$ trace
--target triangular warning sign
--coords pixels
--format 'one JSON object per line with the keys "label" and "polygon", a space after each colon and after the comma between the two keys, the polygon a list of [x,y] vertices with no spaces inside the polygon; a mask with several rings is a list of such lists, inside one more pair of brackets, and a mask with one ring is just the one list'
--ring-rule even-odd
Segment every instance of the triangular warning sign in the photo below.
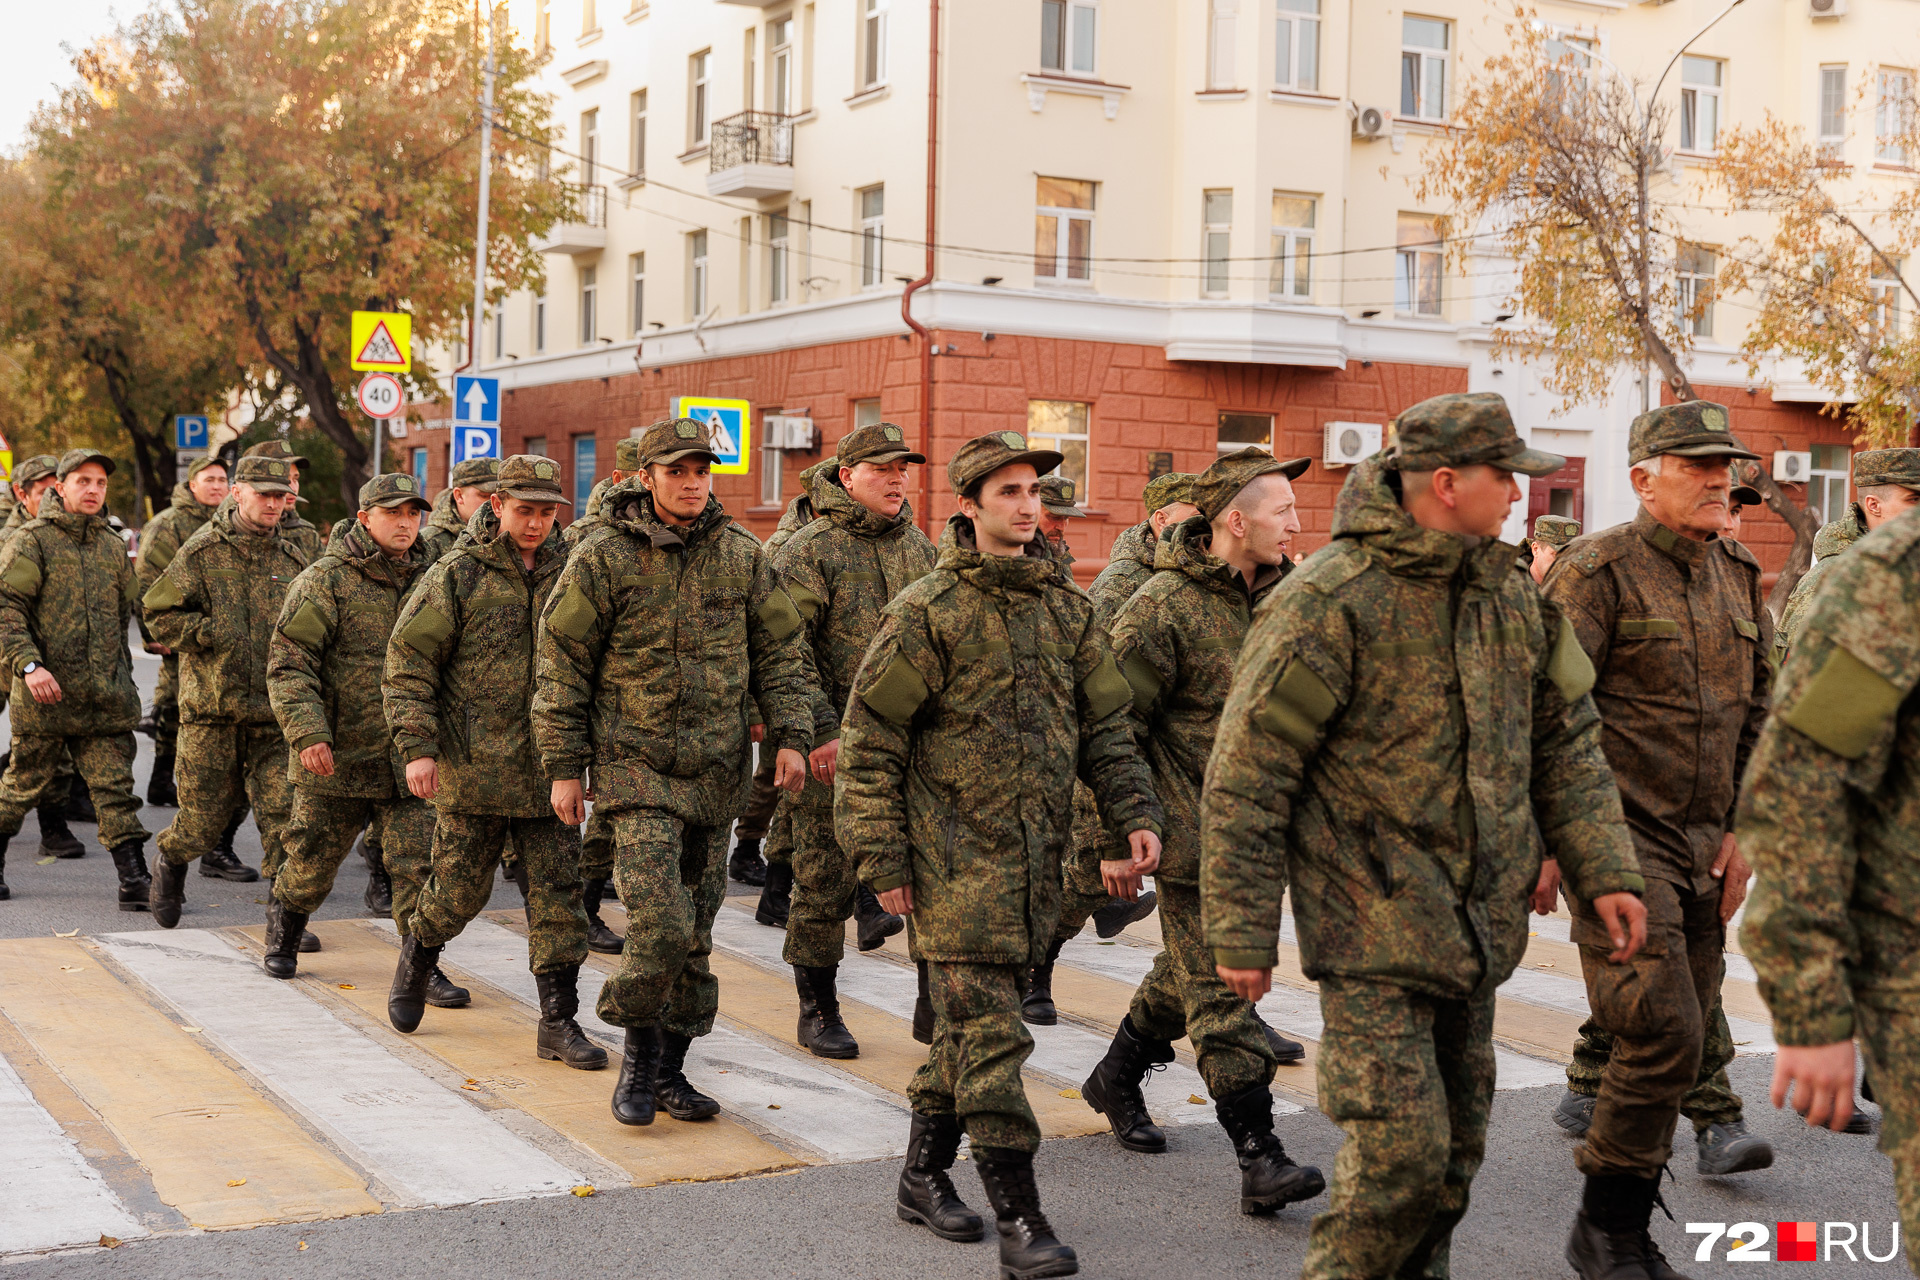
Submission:
{"label": "triangular warning sign", "polygon": [[384,321],[379,321],[355,358],[355,364],[404,364],[404,360]]}
{"label": "triangular warning sign", "polygon": [[710,442],[715,452],[726,457],[732,457],[739,452],[738,445],[727,428],[722,414],[718,409],[709,410],[706,420],[710,433]]}

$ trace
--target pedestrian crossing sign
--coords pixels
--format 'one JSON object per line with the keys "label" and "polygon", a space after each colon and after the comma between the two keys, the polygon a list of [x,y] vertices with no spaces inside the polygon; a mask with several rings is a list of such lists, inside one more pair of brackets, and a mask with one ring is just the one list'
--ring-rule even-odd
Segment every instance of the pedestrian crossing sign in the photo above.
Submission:
{"label": "pedestrian crossing sign", "polygon": [[411,315],[404,313],[390,313],[355,311],[351,313],[350,336],[350,366],[355,371],[406,372],[410,370]]}
{"label": "pedestrian crossing sign", "polygon": [[720,459],[711,469],[714,474],[746,475],[750,469],[751,404],[744,400],[685,396],[674,399],[673,416],[693,419],[705,426],[714,451]]}

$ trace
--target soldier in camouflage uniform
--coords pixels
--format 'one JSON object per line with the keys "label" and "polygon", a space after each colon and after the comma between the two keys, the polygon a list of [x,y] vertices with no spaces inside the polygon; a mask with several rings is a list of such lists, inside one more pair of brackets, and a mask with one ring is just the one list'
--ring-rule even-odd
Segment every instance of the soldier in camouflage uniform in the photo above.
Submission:
{"label": "soldier in camouflage uniform", "polygon": [[820,478],[812,487],[818,517],[787,540],[771,559],[800,612],[817,684],[812,688],[812,779],[792,806],[795,882],[783,958],[793,966],[800,1007],[797,1041],[818,1057],[856,1058],[858,1046],[840,1016],[835,986],[847,918],[858,916],[857,946],[870,951],[905,927],[901,917],[884,911],[870,891],[857,884],[856,869],[833,833],[833,782],[841,718],[857,670],[888,601],[934,567],[934,544],[915,526],[906,495],[911,467],[927,460],[905,443],[903,429],[892,423],[877,423],[855,429],[838,443],[838,472]]}
{"label": "soldier in camouflage uniform", "polygon": [[1841,518],[1822,527],[1812,549],[1816,559],[1789,597],[1774,638],[1776,664],[1783,663],[1803,624],[1804,617],[1823,578],[1837,563],[1837,558],[1863,536],[1896,519],[1920,503],[1920,448],[1894,448],[1861,452],[1853,458],[1853,483],[1856,499]]}
{"label": "soldier in camouflage uniform", "polygon": [[1188,1037],[1242,1169],[1241,1205],[1245,1212],[1268,1212],[1319,1194],[1326,1186],[1319,1170],[1295,1165],[1271,1130],[1271,1083],[1277,1059],[1250,1004],[1219,981],[1201,931],[1199,888],[1200,790],[1237,654],[1254,610],[1293,567],[1286,550],[1300,526],[1291,482],[1311,466],[1308,458],[1281,461],[1255,446],[1219,458],[1192,486],[1199,513],[1159,541],[1156,573],[1118,612],[1110,625],[1114,655],[1131,687],[1134,734],[1146,756],[1167,822],[1163,859],[1154,879],[1160,888],[1163,945],[1103,1059],[1082,1086],[1082,1098],[1107,1117],[1119,1142],[1132,1151],[1164,1152],[1167,1140],[1148,1112],[1140,1086],[1151,1066],[1174,1060],[1173,1040]]}
{"label": "soldier in camouflage uniform", "polygon": [[141,602],[154,641],[180,654],[179,811],[158,841],[160,855],[153,880],[152,910],[165,929],[178,925],[188,864],[213,859],[213,874],[247,882],[259,877],[216,847],[236,810],[250,800],[262,838],[264,875],[276,875],[284,856],[284,829],[293,805],[285,739],[273,715],[266,682],[268,647],[289,586],[307,563],[297,545],[277,533],[294,464],[280,458],[250,457],[237,464],[232,492],[208,523],[186,541]]}
{"label": "soldier in camouflage uniform", "polygon": [[[175,485],[170,506],[151,520],[141,529],[136,571],[143,593],[154,585],[185,541],[208,522],[229,491],[227,468],[218,457],[202,457],[188,465],[186,480]],[[151,715],[155,753],[146,799],[151,804],[178,807],[178,798],[174,775],[179,720],[178,699],[178,655],[163,652]]]}
{"label": "soldier in camouflage uniform", "polygon": [[1068,547],[1066,532],[1069,520],[1086,518],[1086,513],[1077,505],[1075,484],[1070,478],[1051,474],[1041,479],[1042,513],[1040,523],[1041,533],[1047,540],[1055,561],[1070,580],[1074,559]]}
{"label": "soldier in camouflage uniform", "polygon": [[302,473],[309,464],[304,456],[293,454],[281,440],[274,439],[257,444],[244,451],[243,457],[261,457],[280,460],[288,464],[287,493],[282,496],[284,509],[279,525],[279,536],[294,543],[310,565],[323,552],[318,528],[298,515],[299,492]]}
{"label": "soldier in camouflage uniform", "polygon": [[449,478],[451,484],[434,499],[431,515],[423,528],[420,540],[431,564],[447,554],[465,530],[473,515],[496,490],[501,461],[496,458],[473,458],[455,464]]}
{"label": "soldier in camouflage uniform", "polygon": [[1041,1138],[1019,1073],[1034,1044],[1019,1015],[1025,975],[1046,953],[1054,936],[1075,773],[1091,786],[1115,835],[1127,841],[1128,858],[1107,868],[1113,889],[1128,894],[1159,864],[1161,813],[1126,714],[1131,695],[1088,598],[1064,577],[1039,529],[1042,478],[1063,460],[1011,431],[978,437],[958,449],[947,470],[961,509],[945,528],[935,569],[893,599],[856,678],[843,720],[835,818],[838,839],[887,909],[912,915],[912,954],[928,962],[938,1029],[929,1057],[908,1088],[914,1112],[896,1212],[948,1239],[978,1239],[982,1221],[959,1200],[947,1173],[964,1129],[996,1218],[1002,1274],[1026,1277],[1075,1274],[1074,1250],[1058,1241],[1041,1210],[1031,1162]]}
{"label": "soldier in camouflage uniform", "polygon": [[1569,517],[1550,515],[1536,517],[1528,546],[1531,556],[1528,571],[1536,584],[1542,583],[1548,571],[1561,551],[1574,539],[1581,535],[1582,523]]}
{"label": "soldier in camouflage uniform", "polygon": [[1451,1234],[1467,1210],[1471,1181],[1482,1160],[1494,1079],[1494,991],[1513,971],[1527,944],[1527,895],[1539,875],[1543,842],[1611,933],[1616,961],[1629,959],[1643,939],[1642,885],[1589,695],[1594,673],[1569,624],[1514,568],[1517,549],[1496,539],[1519,490],[1510,473],[1549,474],[1564,460],[1525,447],[1497,394],[1435,396],[1398,415],[1396,446],[1353,467],[1335,507],[1331,545],[1304,563],[1258,610],[1240,652],[1202,793],[1201,899],[1207,939],[1223,982],[1254,1000],[1270,990],[1284,890],[1290,888],[1303,972],[1317,982],[1325,1026],[1318,1062],[1321,1107],[1348,1135],[1336,1159],[1329,1209],[1313,1221],[1303,1278],[1449,1275]]}
{"label": "soldier in camouflage uniform", "polygon": [[441,950],[487,907],[502,851],[511,844],[522,867],[530,962],[541,1001],[535,1054],[580,1069],[602,1069],[608,1057],[578,1026],[578,973],[588,951],[579,875],[578,818],[562,823],[547,805],[528,714],[534,697],[537,625],[567,557],[553,520],[563,497],[557,464],[543,457],[518,454],[501,462],[496,492],[477,510],[453,550],[432,564],[401,607],[385,657],[385,717],[411,793],[436,807],[429,873],[406,923],[389,1000],[389,1022],[403,1034],[417,1030],[434,987]]}
{"label": "soldier in camouflage uniform", "polygon": [[712,923],[724,896],[726,835],[750,791],[749,712],[756,703],[766,711],[767,742],[776,755],[776,782],[792,792],[801,788],[813,729],[799,614],[754,537],[734,523],[711,493],[714,452],[703,425],[685,417],[651,425],[641,439],[639,490],[624,486],[611,494],[600,527],[574,549],[543,618],[533,725],[555,812],[573,822],[582,811],[582,778],[590,767],[594,802],[611,813],[615,834],[615,878],[629,915],[621,967],[605,984],[596,1010],[601,1020],[626,1029],[625,1055],[611,1104],[621,1124],[650,1125],[658,1106],[680,1120],[717,1114],[718,1104],[695,1090],[683,1073],[690,1041],[711,1031],[719,988],[709,966]]}
{"label": "soldier in camouflage uniform", "polygon": [[1920,895],[1913,872],[1920,859],[1920,566],[1920,515],[1907,513],[1861,538],[1823,577],[1776,685],[1776,712],[1761,733],[1745,782],[1736,824],[1737,838],[1759,873],[1740,935],[1774,1022],[1777,1052],[1772,1093],[1777,1106],[1789,1099],[1809,1124],[1842,1129],[1852,1106],[1857,1038],[1884,1115],[1879,1147],[1893,1162],[1909,1265],[1920,1273],[1920,1002],[1912,984],[1913,957],[1920,948]]}
{"label": "soldier in camouflage uniform", "polygon": [[97,799],[100,840],[110,849],[118,876],[120,910],[140,910],[150,882],[143,849],[148,834],[137,819],[139,802],[132,793],[133,728],[140,711],[126,635],[137,587],[125,546],[105,519],[106,484],[115,464],[108,456],[81,448],[63,454],[57,469],[58,486],[41,495],[37,513],[0,549],[0,651],[13,678],[10,717],[13,743],[4,775],[0,777],[0,900],[8,896],[3,874],[5,846],[19,831],[26,813],[40,805],[60,768],[68,762],[90,781]]}

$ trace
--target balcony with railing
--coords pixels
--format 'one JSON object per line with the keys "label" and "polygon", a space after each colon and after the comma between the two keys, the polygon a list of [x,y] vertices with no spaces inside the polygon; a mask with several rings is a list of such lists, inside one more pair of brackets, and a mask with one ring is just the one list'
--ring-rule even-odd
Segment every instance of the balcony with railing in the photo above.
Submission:
{"label": "balcony with railing", "polygon": [[710,128],[708,190],[710,195],[761,198],[790,193],[793,189],[793,117],[770,112],[746,111],[715,121]]}
{"label": "balcony with railing", "polygon": [[537,245],[541,252],[576,256],[600,252],[606,246],[607,192],[603,184],[560,184],[568,197],[568,210]]}

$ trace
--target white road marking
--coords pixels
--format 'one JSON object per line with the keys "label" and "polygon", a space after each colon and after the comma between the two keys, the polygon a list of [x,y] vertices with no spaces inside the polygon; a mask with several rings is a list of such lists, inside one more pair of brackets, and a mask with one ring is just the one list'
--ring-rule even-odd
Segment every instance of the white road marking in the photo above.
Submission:
{"label": "white road marking", "polygon": [[83,1157],[52,1116],[41,1107],[10,1062],[0,1056],[0,1177],[0,1254],[94,1243],[102,1234],[125,1240],[149,1234]]}

